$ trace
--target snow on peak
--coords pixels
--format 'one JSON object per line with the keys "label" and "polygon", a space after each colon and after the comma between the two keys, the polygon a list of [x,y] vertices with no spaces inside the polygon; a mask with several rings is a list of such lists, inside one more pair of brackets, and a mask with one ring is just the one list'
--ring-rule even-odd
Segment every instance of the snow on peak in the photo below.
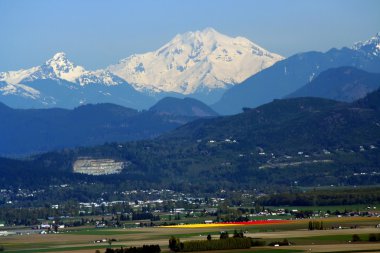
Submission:
{"label": "snow on peak", "polygon": [[60,52],[58,53],[57,53],[50,59],[46,61],[45,65],[47,65],[53,67],[65,69],[63,70],[67,72],[76,67],[73,63],[68,60],[65,53],[64,52]]}
{"label": "snow on peak", "polygon": [[80,66],[75,65],[67,59],[66,54],[62,52],[59,52],[52,57],[54,58],[49,59],[42,67],[42,69],[47,70],[48,75],[52,72],[55,74],[56,78],[62,79],[67,81],[76,83],[79,78],[86,72],[84,68]]}
{"label": "snow on peak", "polygon": [[208,90],[218,88],[225,88],[227,85],[240,83],[250,76],[272,65],[276,62],[283,59],[281,55],[273,54],[243,37],[239,37],[233,38],[222,34],[211,28],[207,28],[201,31],[189,32],[177,35],[171,40],[156,51],[131,56],[122,60],[117,65],[111,65],[108,69],[113,73],[122,78],[139,90],[168,91],[179,92],[185,94],[195,93],[199,88]]}
{"label": "snow on peak", "polygon": [[377,33],[377,34],[373,36],[369,39],[365,41],[356,42],[352,48],[353,49],[359,51],[360,51],[369,55],[378,56],[380,56],[380,32]]}
{"label": "snow on peak", "polygon": [[88,71],[81,66],[76,65],[69,60],[64,52],[60,52],[55,54],[52,58],[46,61],[45,64],[25,70],[12,71],[0,73],[0,81],[4,81],[10,84],[19,84],[22,82],[28,82],[43,79],[63,80],[82,85],[97,83],[109,85],[116,85],[124,82],[123,80],[109,72],[104,70]]}
{"label": "snow on peak", "polygon": [[30,98],[35,100],[39,98],[40,98],[40,92],[37,90],[28,86],[21,84],[13,84],[2,82],[0,82],[0,94],[4,95],[5,96],[13,94],[13,95],[17,95],[23,97]]}

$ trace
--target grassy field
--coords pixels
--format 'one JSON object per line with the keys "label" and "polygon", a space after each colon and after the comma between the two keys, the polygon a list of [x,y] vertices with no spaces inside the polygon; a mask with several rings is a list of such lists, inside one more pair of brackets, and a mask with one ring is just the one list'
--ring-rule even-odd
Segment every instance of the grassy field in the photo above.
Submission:
{"label": "grassy field", "polygon": [[98,229],[100,228],[96,229],[90,228],[92,229],[88,229],[74,230],[66,232],[66,233],[76,235],[92,235],[107,236],[120,235],[135,234],[140,233],[144,233],[144,231],[135,231],[115,229],[102,229],[104,228]]}
{"label": "grassy field", "polygon": [[[307,225],[310,220],[298,220],[290,223],[282,224],[267,224],[246,226],[204,227],[192,228],[170,227],[151,227],[120,229],[108,229],[110,228],[99,229],[88,227],[72,230],[62,231],[62,233],[42,235],[38,234],[22,235],[16,235],[0,237],[0,244],[4,247],[6,252],[57,252],[66,253],[70,252],[79,253],[94,253],[96,249],[104,252],[105,248],[109,246],[108,242],[94,244],[94,240],[111,239],[117,240],[111,244],[115,247],[141,246],[145,244],[159,244],[164,252],[168,252],[168,240],[171,235],[178,237],[183,241],[190,240],[205,240],[208,234],[212,235],[213,239],[218,239],[220,231],[227,231],[232,235],[235,228],[238,232],[241,228],[245,233],[245,235],[254,238],[259,238],[269,243],[286,239],[294,245],[292,246],[282,246],[278,248],[268,246],[256,248],[252,248],[248,250],[235,250],[234,253],[267,252],[306,252],[310,250],[314,252],[364,252],[380,252],[380,243],[372,243],[366,242],[369,233],[380,233],[380,229],[374,227],[380,223],[380,218],[358,217],[343,217],[341,218],[329,218],[323,219],[326,230],[321,230],[307,231]],[[354,243],[350,242],[353,234],[358,234],[364,242]],[[339,226],[348,229],[329,229],[333,226]],[[356,225],[356,229],[349,229],[349,227]],[[221,253],[228,251],[213,251]]]}
{"label": "grassy field", "polygon": [[[90,250],[88,251],[94,252],[97,250],[101,250],[101,252],[106,250],[106,248],[109,248],[109,245],[101,247],[102,246],[84,246],[68,247],[64,247],[44,248],[32,249],[26,250],[28,249],[22,250],[13,251],[11,252],[24,253],[30,253],[49,252],[76,252],[86,250]],[[112,248],[119,248],[123,246],[124,245],[113,245]]]}

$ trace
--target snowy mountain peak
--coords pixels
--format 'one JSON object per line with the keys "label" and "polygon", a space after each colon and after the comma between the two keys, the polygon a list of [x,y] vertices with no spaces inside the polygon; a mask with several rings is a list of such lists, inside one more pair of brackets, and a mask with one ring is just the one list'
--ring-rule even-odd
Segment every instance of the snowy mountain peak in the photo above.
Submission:
{"label": "snowy mountain peak", "polygon": [[[79,78],[86,72],[84,68],[80,66],[75,65],[67,59],[66,54],[63,52],[59,52],[54,55],[53,58],[49,59],[41,68],[43,70],[47,70],[48,75],[53,71],[57,78],[65,80],[76,83]],[[81,84],[83,83],[78,82]]]}
{"label": "snowy mountain peak", "polygon": [[360,51],[369,55],[380,57],[380,33],[379,31],[376,35],[372,36],[369,40],[363,41],[358,42],[354,44],[353,49],[356,50]]}
{"label": "snowy mountain peak", "polygon": [[95,83],[110,85],[116,85],[125,81],[105,70],[87,71],[81,66],[76,65],[69,60],[64,52],[60,52],[55,54],[52,58],[48,60],[42,65],[25,70],[12,71],[0,73],[0,81],[4,81],[10,84],[19,84],[23,82],[29,82],[42,79],[63,80],[81,85],[85,85]]}
{"label": "snowy mountain peak", "polygon": [[74,64],[68,60],[65,53],[64,52],[60,52],[58,53],[57,53],[50,59],[46,61],[45,65],[53,66],[62,67],[67,69],[74,68]]}
{"label": "snowy mountain peak", "polygon": [[243,37],[239,37],[233,38],[222,34],[211,28],[207,28],[201,31],[188,32],[176,35],[173,39],[159,49],[155,51],[137,55],[133,55],[120,61],[119,63],[108,68],[114,74],[122,78],[139,90],[150,90],[158,92],[162,91],[171,92],[177,92],[185,94],[190,94],[201,90],[206,91],[210,91],[214,89],[225,88],[229,85],[233,85],[243,81],[250,76],[272,65],[276,62],[283,59],[281,55],[273,54]]}

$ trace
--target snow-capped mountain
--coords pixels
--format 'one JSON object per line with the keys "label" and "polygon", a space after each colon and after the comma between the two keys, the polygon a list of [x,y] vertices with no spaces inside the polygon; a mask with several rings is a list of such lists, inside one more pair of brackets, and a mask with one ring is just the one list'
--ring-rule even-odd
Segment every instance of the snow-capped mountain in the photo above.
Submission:
{"label": "snow-capped mountain", "polygon": [[380,32],[379,32],[374,36],[372,37],[368,40],[355,43],[352,49],[368,54],[370,56],[380,57]]}
{"label": "snow-capped mountain", "polygon": [[184,94],[190,94],[201,90],[206,92],[215,89],[225,88],[229,85],[237,84],[256,73],[272,65],[276,62],[283,59],[282,56],[272,53],[266,50],[243,37],[238,37],[234,38],[221,34],[211,28],[207,28],[202,31],[190,32],[176,36],[169,42],[157,50],[143,54],[133,55],[120,61],[118,64],[109,66],[107,70],[122,78],[132,85],[138,90],[146,90],[156,92],[176,92]]}
{"label": "snow-capped mountain", "polygon": [[[69,107],[85,103],[101,101],[111,102],[122,101],[122,105],[131,106],[132,102],[139,98],[150,96],[149,103],[164,96],[180,96],[189,95],[208,103],[214,103],[219,99],[227,87],[241,82],[250,76],[272,65],[284,57],[269,52],[245,38],[241,37],[232,38],[221,34],[210,27],[202,31],[190,32],[176,36],[168,43],[156,51],[138,55],[133,55],[105,69],[90,71],[71,62],[63,52],[58,53],[41,65],[27,69],[23,69],[15,71],[0,72],[0,95],[3,95],[1,101],[8,101],[13,106],[20,102],[23,108],[33,105],[37,107],[56,106]],[[117,90],[128,91],[128,94],[112,93]],[[64,94],[70,94],[70,98],[64,98]]]}
{"label": "snow-capped mountain", "polygon": [[65,53],[61,52],[56,54],[43,65],[24,70],[4,72],[0,73],[0,80],[12,85],[16,85],[25,82],[30,82],[43,79],[59,80],[63,80],[81,85],[94,84],[92,83],[110,85],[116,85],[124,82],[122,79],[105,70],[88,71],[81,66],[76,65],[67,59]]}
{"label": "snow-capped mountain", "polygon": [[242,37],[233,38],[219,33],[210,27],[201,31],[189,32],[175,36],[172,40],[156,51],[131,56],[122,60],[117,64],[95,71],[90,71],[69,61],[64,53],[58,53],[40,66],[14,71],[0,72],[0,101],[14,108],[39,108],[56,107],[71,108],[87,103],[114,103],[138,109],[146,109],[165,96],[183,97],[187,96],[198,99],[208,104],[215,104],[214,108],[221,114],[238,112],[243,107],[253,107],[290,94],[326,69],[344,66],[352,66],[370,72],[380,72],[380,32],[366,41],[356,43],[352,48],[332,49],[325,53],[311,52],[297,54],[284,60],[282,56],[270,52]]}
{"label": "snow-capped mountain", "polygon": [[137,91],[123,80],[106,70],[87,71],[81,66],[76,65],[67,59],[65,54],[61,52],[56,54],[42,65],[23,70],[4,72],[0,73],[0,101],[14,108],[48,108],[52,107],[73,108],[86,103],[114,103],[138,109],[145,109],[153,104],[155,100],[142,93]]}

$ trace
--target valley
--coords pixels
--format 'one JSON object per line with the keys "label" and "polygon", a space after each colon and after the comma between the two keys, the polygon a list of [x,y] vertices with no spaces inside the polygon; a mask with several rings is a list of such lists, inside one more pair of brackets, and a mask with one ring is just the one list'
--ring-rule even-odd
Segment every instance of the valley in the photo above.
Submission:
{"label": "valley", "polygon": [[98,1],[0,0],[0,252],[28,253],[47,252],[78,253],[155,253],[193,252],[230,253],[356,252],[361,253],[380,252],[380,33],[378,29],[380,2],[373,0],[288,1],[234,0],[206,1],[190,0]]}

